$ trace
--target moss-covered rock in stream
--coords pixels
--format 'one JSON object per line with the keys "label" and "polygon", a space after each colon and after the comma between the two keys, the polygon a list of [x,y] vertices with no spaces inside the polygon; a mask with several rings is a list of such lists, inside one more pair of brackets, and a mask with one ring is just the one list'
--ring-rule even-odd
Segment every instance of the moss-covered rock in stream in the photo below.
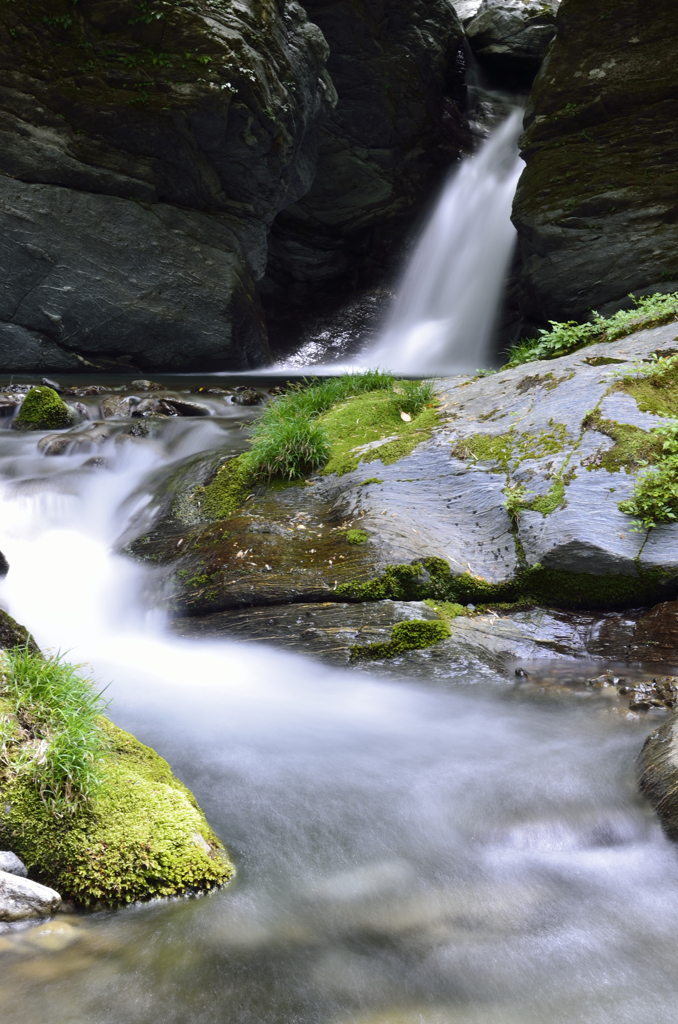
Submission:
{"label": "moss-covered rock in stream", "polygon": [[[608,609],[640,606],[672,598],[678,590],[677,525],[663,524],[649,531],[638,530],[623,504],[632,497],[643,462],[655,458],[660,448],[653,430],[667,420],[656,412],[672,410],[673,375],[663,354],[674,350],[675,325],[668,325],[588,348],[558,359],[509,369],[475,380],[451,380],[440,384],[436,424],[425,439],[396,461],[378,457],[392,442],[376,448],[349,433],[371,427],[346,401],[341,415],[343,445],[358,445],[374,462],[360,461],[342,474],[316,475],[296,486],[242,488],[220,522],[206,523],[165,509],[130,547],[137,557],[151,559],[168,578],[165,602],[177,614],[203,615],[229,608],[308,601],[442,600],[462,603],[521,602],[571,609]],[[367,541],[351,544],[352,531],[364,531]]]}
{"label": "moss-covered rock in stream", "polygon": [[120,904],[211,889],[227,882],[234,868],[189,790],[173,776],[169,765],[148,747],[114,725],[100,713],[106,706],[87,679],[59,656],[45,658],[30,644],[2,651],[0,671],[0,848],[10,849],[23,860],[31,876],[83,906]]}
{"label": "moss-covered rock in stream", "polygon": [[79,414],[65,403],[53,389],[46,386],[39,386],[31,389],[24,399],[19,412],[12,422],[12,429],[22,431],[63,429],[72,426],[80,420]]}
{"label": "moss-covered rock in stream", "polygon": [[325,67],[328,49],[320,30],[309,22],[299,3],[248,0],[244,3],[81,0],[77,3],[0,0],[0,262],[5,270],[0,298],[0,367],[7,370],[79,370],[106,366],[247,368],[270,359],[256,283],[266,263],[266,232],[275,215],[309,189],[314,171],[319,128],[336,97]]}
{"label": "moss-covered rock in stream", "polygon": [[31,875],[79,904],[90,907],[98,903],[111,906],[155,898],[204,891],[224,884],[234,872],[221,842],[211,830],[190,791],[173,776],[168,763],[129,734],[105,722],[110,745],[103,759],[104,784],[91,806],[72,815],[55,816],[43,802],[36,787],[26,777],[9,784],[0,780],[0,845],[13,849],[23,859]]}
{"label": "moss-covered rock in stream", "polygon": [[586,318],[591,310],[625,299],[629,292],[657,291],[678,280],[678,230],[675,214],[675,198],[678,187],[678,148],[674,128],[678,112],[674,42],[678,26],[678,9],[672,0],[659,0],[649,5],[641,0],[562,0],[557,21],[557,34],[533,87],[522,150],[527,166],[519,184],[514,209],[522,262],[520,289],[523,313],[534,320]]}

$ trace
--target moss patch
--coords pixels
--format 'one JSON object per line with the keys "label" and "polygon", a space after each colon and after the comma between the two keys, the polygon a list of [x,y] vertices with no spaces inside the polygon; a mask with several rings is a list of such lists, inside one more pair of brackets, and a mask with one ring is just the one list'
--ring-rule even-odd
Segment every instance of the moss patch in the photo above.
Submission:
{"label": "moss patch", "polygon": [[652,603],[670,598],[678,588],[669,589],[667,577],[659,570],[641,572],[633,576],[613,575],[599,576],[583,573],[571,573],[546,569],[539,564],[523,570],[508,582],[494,583],[469,573],[454,575],[445,561],[438,558],[427,558],[421,563],[387,566],[382,574],[367,582],[339,584],[336,595],[347,600],[366,601],[389,599],[401,601],[420,601],[430,599],[464,605],[470,603],[477,605],[520,602],[566,609],[612,609]]}
{"label": "moss patch", "polygon": [[73,425],[74,417],[72,410],[61,399],[54,390],[46,386],[38,386],[30,390],[25,397],[18,414],[12,424],[13,429],[20,430],[37,430],[62,429]]}
{"label": "moss patch", "polygon": [[451,629],[446,621],[412,620],[398,623],[393,627],[390,640],[386,642],[379,642],[366,645],[356,645],[351,647],[350,654],[352,659],[371,660],[378,660],[395,657],[407,651],[428,648],[451,636]]}
{"label": "moss patch", "polygon": [[654,463],[661,451],[661,440],[654,434],[632,425],[622,424],[602,418],[597,409],[584,420],[584,428],[598,431],[613,439],[615,443],[614,447],[604,452],[600,452],[590,457],[585,463],[587,469],[592,470],[601,467],[612,473],[623,470],[627,473],[633,473],[643,466]]}
{"label": "moss patch", "polygon": [[349,544],[358,545],[366,543],[369,539],[369,535],[366,531],[358,529],[350,529],[344,533],[344,538]]}
{"label": "moss patch", "polygon": [[252,471],[246,459],[241,456],[237,456],[220,467],[210,483],[196,488],[186,496],[180,496],[175,503],[174,512],[181,521],[194,519],[210,521],[216,521],[227,518],[241,507],[255,483]]}
{"label": "moss patch", "polygon": [[527,460],[533,460],[562,452],[568,444],[576,443],[569,434],[566,425],[550,421],[549,430],[520,433],[513,428],[505,434],[499,435],[477,434],[456,442],[453,449],[453,455],[463,460],[471,459],[497,463],[497,472],[508,472],[511,466],[516,466]]}
{"label": "moss patch", "polygon": [[621,379],[613,389],[631,395],[636,401],[641,411],[657,415],[674,417],[678,416],[678,357],[674,356],[655,359],[651,362],[635,366],[623,374]]}
{"label": "moss patch", "polygon": [[[409,422],[401,418],[398,396],[387,392],[369,392],[350,399],[322,415],[318,422],[325,430],[331,446],[331,456],[321,472],[326,475],[333,473],[341,475],[355,470],[361,462],[379,460],[386,465],[392,464],[412,452],[417,445],[430,438],[439,420],[436,408],[426,408],[421,412],[412,416]],[[355,450],[386,438],[393,438],[388,442],[366,450]]]}
{"label": "moss patch", "polygon": [[35,787],[25,777],[2,787],[0,813],[0,845],[14,850],[24,861],[32,875],[85,907],[99,902],[111,906],[157,897],[166,897],[192,890],[206,890],[225,883],[234,871],[217,836],[212,832],[190,791],[172,775],[169,765],[153,751],[103,718],[101,724],[111,742],[103,761],[105,783],[90,808],[68,817],[56,817],[47,809]]}

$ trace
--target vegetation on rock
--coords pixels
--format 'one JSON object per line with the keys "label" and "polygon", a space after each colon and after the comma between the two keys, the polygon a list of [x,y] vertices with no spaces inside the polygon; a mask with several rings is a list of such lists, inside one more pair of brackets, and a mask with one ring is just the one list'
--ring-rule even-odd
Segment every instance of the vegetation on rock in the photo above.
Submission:
{"label": "vegetation on rock", "polygon": [[201,518],[214,521],[227,517],[241,506],[251,488],[259,484],[300,481],[313,472],[344,474],[356,468],[359,463],[379,459],[387,465],[412,452],[416,445],[429,438],[438,421],[433,384],[429,381],[400,381],[376,370],[310,382],[290,389],[267,407],[251,429],[250,450],[226,462],[208,485],[196,488],[189,497],[176,502],[176,513],[180,518],[187,515],[186,503],[197,508]]}
{"label": "vegetation on rock", "polygon": [[100,903],[111,905],[211,888],[227,881],[234,871],[219,840],[213,833],[190,792],[173,775],[166,761],[100,715],[105,705],[90,683],[60,657],[46,658],[24,647],[3,653],[0,681],[0,845],[14,850],[37,878],[85,906]]}
{"label": "vegetation on rock", "polygon": [[411,620],[398,623],[393,626],[390,641],[378,642],[367,645],[355,645],[350,648],[351,659],[378,660],[395,657],[409,650],[418,650],[430,647],[449,637],[452,633],[449,624],[443,620]]}
{"label": "vegetation on rock", "polygon": [[45,386],[38,386],[33,388],[26,394],[18,414],[12,423],[12,427],[17,430],[37,430],[62,429],[73,425],[75,417],[73,412],[52,388]]}
{"label": "vegetation on rock", "polygon": [[631,310],[621,310],[606,319],[595,312],[591,322],[581,324],[574,321],[560,323],[552,320],[550,330],[541,329],[537,338],[522,339],[508,351],[508,361],[505,368],[509,368],[533,361],[554,359],[571,353],[587,346],[603,342],[613,342],[640,330],[655,327],[678,319],[678,292],[667,294],[656,294],[639,299],[631,296],[635,303],[635,308]]}

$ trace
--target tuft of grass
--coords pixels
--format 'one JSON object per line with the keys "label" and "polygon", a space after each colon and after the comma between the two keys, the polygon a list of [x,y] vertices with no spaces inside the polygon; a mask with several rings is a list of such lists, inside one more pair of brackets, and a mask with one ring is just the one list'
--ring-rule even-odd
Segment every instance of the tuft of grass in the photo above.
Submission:
{"label": "tuft of grass", "polygon": [[562,322],[550,321],[551,329],[541,329],[537,338],[522,340],[509,349],[505,369],[538,360],[548,360],[572,353],[584,347],[601,342],[612,342],[640,330],[662,325],[678,318],[678,292],[664,295],[659,293],[638,299],[631,295],[636,307],[631,310],[621,310],[607,319],[594,312],[592,321],[580,325],[575,321]]}
{"label": "tuft of grass", "polygon": [[253,432],[252,446],[245,460],[254,477],[271,481],[274,477],[289,481],[299,479],[319,469],[327,462],[331,450],[328,436],[323,427],[302,415],[285,415],[278,411],[278,415],[268,417],[263,428],[258,423]]}
{"label": "tuft of grass", "polygon": [[101,694],[95,690],[91,681],[78,673],[81,666],[73,666],[65,662],[60,654],[46,658],[26,646],[5,651],[0,662],[0,776],[10,780],[23,776],[29,778],[38,791],[44,804],[56,815],[72,814],[95,798],[103,782],[101,762],[107,743],[100,716],[107,706]]}

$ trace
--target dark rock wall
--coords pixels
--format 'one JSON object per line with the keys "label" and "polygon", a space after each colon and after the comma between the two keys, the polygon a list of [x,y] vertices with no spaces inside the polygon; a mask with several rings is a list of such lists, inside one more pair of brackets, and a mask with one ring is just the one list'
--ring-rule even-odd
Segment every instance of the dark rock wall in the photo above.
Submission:
{"label": "dark rock wall", "polygon": [[338,94],[337,104],[323,129],[317,173],[310,191],[277,218],[270,239],[268,290],[271,300],[305,301],[314,286],[337,279],[372,284],[393,259],[413,212],[429,194],[434,182],[471,142],[463,109],[465,86],[462,27],[450,0],[305,0],[309,17],[320,26],[330,47],[328,68]]}
{"label": "dark rock wall", "polygon": [[674,0],[595,0],[562,0],[557,19],[557,35],[535,81],[522,144],[527,166],[519,184],[513,215],[519,234],[521,264],[518,298],[524,314],[533,320],[585,318],[591,310],[621,299],[633,290],[652,290],[678,278],[678,64],[676,54],[678,7]]}
{"label": "dark rock wall", "polygon": [[78,3],[0,0],[0,367],[7,369],[61,369],[81,367],[104,356],[150,368],[243,367],[264,363],[270,355],[255,283],[266,267],[266,232],[278,212],[307,191],[314,176],[320,126],[334,97],[325,67],[328,46],[296,0],[196,0],[191,5],[167,0],[82,0]]}

